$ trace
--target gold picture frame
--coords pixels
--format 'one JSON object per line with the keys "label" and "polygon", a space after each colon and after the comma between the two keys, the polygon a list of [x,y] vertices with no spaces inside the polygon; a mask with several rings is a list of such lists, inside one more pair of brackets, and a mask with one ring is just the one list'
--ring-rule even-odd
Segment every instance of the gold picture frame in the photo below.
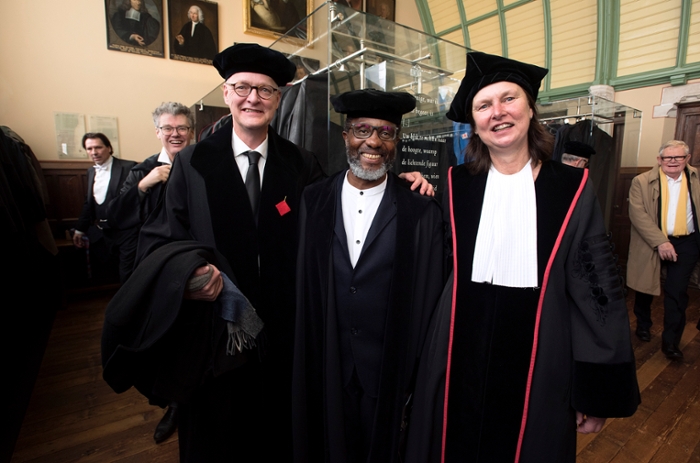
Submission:
{"label": "gold picture frame", "polygon": [[289,31],[293,29],[294,33],[288,36],[284,40],[300,45],[306,45],[311,43],[313,35],[313,29],[312,18],[309,16],[313,10],[313,0],[247,0],[243,2],[244,16],[244,32],[270,38],[276,40],[284,36]]}

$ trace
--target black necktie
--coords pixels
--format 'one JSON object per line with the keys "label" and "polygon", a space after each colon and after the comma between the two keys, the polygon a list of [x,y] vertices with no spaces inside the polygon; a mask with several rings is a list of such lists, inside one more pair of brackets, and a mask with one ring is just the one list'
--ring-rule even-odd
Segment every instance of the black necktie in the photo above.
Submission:
{"label": "black necktie", "polygon": [[258,162],[261,156],[260,152],[254,151],[249,151],[245,153],[248,157],[249,161],[249,166],[245,181],[245,185],[249,198],[256,223],[257,223],[257,216],[260,192],[260,176],[258,166]]}

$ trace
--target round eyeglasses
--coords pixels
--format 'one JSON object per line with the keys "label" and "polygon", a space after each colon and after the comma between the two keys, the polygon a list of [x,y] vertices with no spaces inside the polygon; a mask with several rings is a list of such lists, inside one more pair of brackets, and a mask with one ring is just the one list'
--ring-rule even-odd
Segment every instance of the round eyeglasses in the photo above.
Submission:
{"label": "round eyeglasses", "polygon": [[172,135],[173,131],[177,131],[177,133],[181,135],[185,135],[189,132],[190,128],[189,126],[180,126],[176,127],[166,126],[158,127],[158,128],[163,134],[167,135]]}
{"label": "round eyeglasses", "polygon": [[392,126],[373,126],[368,124],[360,123],[358,124],[351,124],[351,129],[355,137],[359,139],[367,139],[371,137],[373,132],[376,131],[378,136],[381,140],[388,141],[395,140],[397,136],[398,132],[397,128]]}
{"label": "round eyeglasses", "polygon": [[246,83],[228,83],[227,81],[226,85],[233,89],[236,94],[241,97],[247,97],[253,91],[251,90],[256,89],[258,97],[264,100],[269,100],[274,94],[278,89],[271,86],[265,85],[257,86],[253,86]]}

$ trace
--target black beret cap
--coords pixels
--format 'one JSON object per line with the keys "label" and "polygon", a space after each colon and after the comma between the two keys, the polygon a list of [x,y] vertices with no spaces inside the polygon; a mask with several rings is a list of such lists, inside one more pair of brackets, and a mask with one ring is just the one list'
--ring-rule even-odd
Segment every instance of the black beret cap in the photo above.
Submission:
{"label": "black beret cap", "polygon": [[467,59],[466,72],[449,110],[446,117],[456,122],[467,122],[467,116],[471,111],[472,101],[477,92],[483,88],[496,82],[505,81],[518,84],[536,100],[542,79],[549,72],[545,68],[494,55],[478,52],[467,52]]}
{"label": "black beret cap", "polygon": [[596,152],[593,147],[584,143],[576,141],[567,141],[564,145],[564,153],[569,154],[583,158],[589,159],[591,155],[595,154]]}
{"label": "black beret cap", "polygon": [[389,121],[400,127],[402,115],[411,111],[416,107],[416,99],[411,94],[404,92],[386,92],[374,89],[364,89],[347,92],[339,95],[331,96],[330,100],[336,112],[347,115],[350,118],[367,117]]}
{"label": "black beret cap", "polygon": [[231,46],[214,56],[213,64],[221,76],[225,79],[238,72],[249,72],[263,74],[272,78],[278,86],[284,86],[295,77],[296,66],[280,52],[252,43],[242,43]]}

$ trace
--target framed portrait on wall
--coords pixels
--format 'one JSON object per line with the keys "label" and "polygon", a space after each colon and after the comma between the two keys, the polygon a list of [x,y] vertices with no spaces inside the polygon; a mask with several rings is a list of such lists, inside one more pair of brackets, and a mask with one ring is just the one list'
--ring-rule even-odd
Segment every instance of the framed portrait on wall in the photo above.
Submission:
{"label": "framed portrait on wall", "polygon": [[108,49],[112,50],[157,57],[164,57],[164,44],[163,5],[162,0],[105,0],[107,43]]}
{"label": "framed portrait on wall", "polygon": [[366,0],[366,12],[380,17],[381,18],[386,20],[395,21],[395,8],[396,0]]}
{"label": "framed portrait on wall", "polygon": [[218,4],[210,1],[196,0],[168,0],[168,10],[170,59],[206,64],[212,64],[213,57],[219,52]]}
{"label": "framed portrait on wall", "polygon": [[311,42],[313,29],[310,18],[300,24],[313,10],[313,0],[245,0],[243,4],[244,8],[244,32],[276,39],[293,29],[289,39],[302,45]]}

